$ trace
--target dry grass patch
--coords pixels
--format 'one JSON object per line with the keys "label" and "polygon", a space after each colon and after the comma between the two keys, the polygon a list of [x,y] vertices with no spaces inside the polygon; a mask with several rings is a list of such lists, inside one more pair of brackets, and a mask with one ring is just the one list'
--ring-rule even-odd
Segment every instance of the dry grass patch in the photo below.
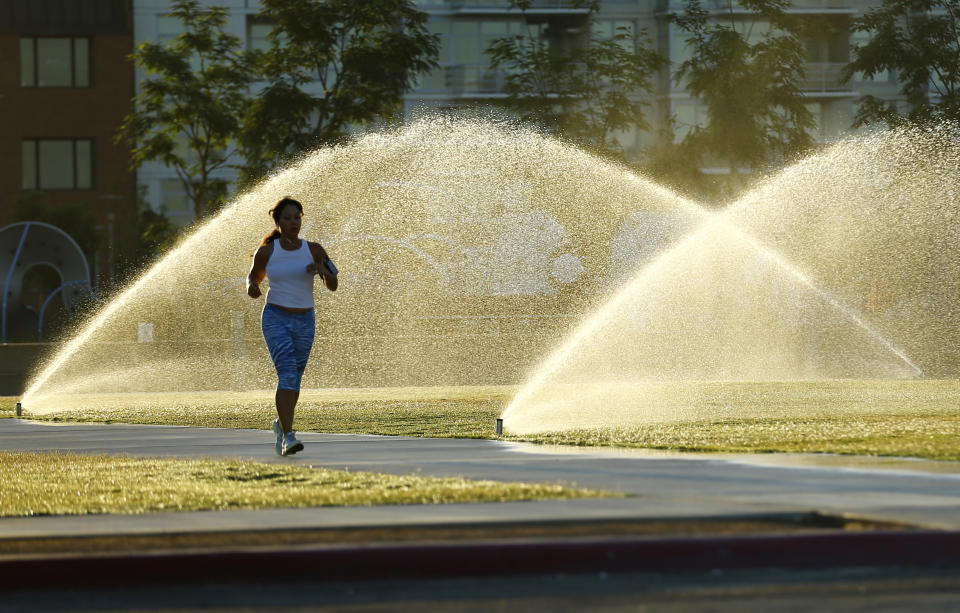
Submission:
{"label": "dry grass patch", "polygon": [[[383,388],[303,390],[297,408],[295,428],[308,432],[467,438],[493,438],[496,420],[515,391],[514,387],[425,387],[421,388]],[[142,393],[67,396],[59,401],[56,410],[40,413],[25,407],[25,416],[31,419],[62,421],[145,424],[188,425],[223,428],[268,429],[275,415],[273,390],[252,392]]]}
{"label": "dry grass patch", "polygon": [[300,507],[459,503],[606,497],[617,494],[553,484],[506,483],[450,477],[446,478],[345,471],[242,460],[153,459],[119,456],[40,453],[0,452],[0,470],[5,476],[0,483],[0,516],[65,515],[98,514],[139,514],[152,512]]}
{"label": "dry grass patch", "polygon": [[628,447],[701,452],[760,452],[827,453],[856,455],[913,457],[940,460],[960,461],[960,381],[921,379],[917,380],[840,380],[792,382],[684,383],[658,388],[662,398],[654,398],[653,404],[675,418],[630,424],[627,418],[621,427],[582,429],[535,434],[516,438],[539,443]]}
{"label": "dry grass patch", "polygon": [[929,415],[903,415],[859,416],[854,419],[821,418],[805,419],[751,419],[717,422],[683,422],[632,427],[546,433],[514,438],[518,440],[544,444],[586,446],[602,446],[698,452],[749,453],[827,453],[851,455],[908,457],[953,461],[960,461],[960,415],[933,414]]}

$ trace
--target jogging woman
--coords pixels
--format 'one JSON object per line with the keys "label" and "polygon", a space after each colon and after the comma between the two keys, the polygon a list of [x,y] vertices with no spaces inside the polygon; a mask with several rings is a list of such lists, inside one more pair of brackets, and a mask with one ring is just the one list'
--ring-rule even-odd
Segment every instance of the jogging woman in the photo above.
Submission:
{"label": "jogging woman", "polygon": [[261,297],[260,283],[266,277],[270,282],[262,315],[262,331],[278,376],[278,382],[275,399],[278,418],[273,424],[277,454],[287,456],[302,450],[304,445],[297,439],[293,430],[294,413],[299,394],[301,381],[314,340],[315,322],[313,285],[315,276],[320,275],[327,289],[334,292],[338,286],[337,272],[322,245],[299,238],[303,214],[301,202],[285,196],[269,211],[277,227],[265,237],[255,253],[247,284],[247,294],[254,299]]}

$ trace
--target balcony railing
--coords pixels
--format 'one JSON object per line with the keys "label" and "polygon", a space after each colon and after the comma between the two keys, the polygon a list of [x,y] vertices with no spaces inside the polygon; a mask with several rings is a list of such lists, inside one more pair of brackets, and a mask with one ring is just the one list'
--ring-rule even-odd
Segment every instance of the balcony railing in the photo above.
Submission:
{"label": "balcony railing", "polygon": [[[869,3],[864,0],[793,0],[792,5],[788,10],[801,11],[854,11],[857,7],[869,6]],[[657,12],[682,12],[686,6],[684,0],[657,0]],[[702,7],[709,11],[728,12],[731,8],[727,0],[702,0]],[[735,1],[732,8],[735,13],[744,13],[749,11]]]}
{"label": "balcony railing", "polygon": [[422,80],[415,92],[422,94],[444,94],[456,96],[473,95],[493,95],[501,93],[505,82],[505,72],[497,70],[492,70],[487,64],[455,64],[441,67]]}
{"label": "balcony railing", "polygon": [[807,63],[805,77],[800,88],[807,92],[854,92],[851,83],[842,83],[842,73],[846,63]]}
{"label": "balcony railing", "polygon": [[[506,0],[422,0],[417,3],[419,8],[429,10],[506,10],[510,9],[510,2]],[[570,0],[533,0],[530,10],[543,10],[558,9],[571,10],[579,8]]]}
{"label": "balcony railing", "polygon": [[[443,94],[455,96],[488,95],[501,94],[506,80],[506,71],[494,70],[485,64],[456,64],[442,66],[428,76],[423,78],[415,92],[422,94]],[[806,75],[799,85],[804,92],[843,93],[853,93],[854,89],[851,83],[843,83],[841,76],[846,63],[806,63]],[[671,88],[675,91],[681,91],[683,87],[673,84]]]}
{"label": "balcony railing", "polygon": [[[805,66],[805,75],[800,84],[800,89],[807,93],[854,94],[855,90],[852,83],[844,83],[841,78],[846,63],[824,63],[808,62]],[[680,92],[685,91],[684,85],[675,82],[671,74],[671,92]]]}

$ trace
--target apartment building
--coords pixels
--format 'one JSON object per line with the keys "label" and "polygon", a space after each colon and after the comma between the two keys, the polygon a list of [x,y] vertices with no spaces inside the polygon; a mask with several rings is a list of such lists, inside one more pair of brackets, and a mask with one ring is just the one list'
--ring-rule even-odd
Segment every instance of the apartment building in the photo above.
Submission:
{"label": "apartment building", "polygon": [[129,237],[136,208],[136,179],[129,167],[130,153],[127,147],[114,142],[115,133],[130,110],[134,86],[133,74],[127,58],[133,44],[131,0],[3,0],[0,4],[0,114],[6,119],[0,123],[0,158],[7,162],[0,166],[0,227],[12,221],[16,205],[24,201],[40,203],[49,208],[76,206],[92,212],[103,240],[90,262],[95,284],[112,276],[117,251]]}
{"label": "apartment building", "polygon": [[[417,4],[431,15],[431,29],[441,37],[440,67],[422,81],[419,88],[406,96],[408,108],[461,108],[485,104],[502,97],[503,74],[490,70],[483,51],[492,38],[525,31],[523,18],[511,9],[507,0],[422,0]],[[850,32],[850,21],[878,2],[868,0],[794,0],[790,13],[802,18],[817,20],[817,35],[805,41],[809,56],[804,92],[817,123],[815,137],[822,142],[834,139],[849,129],[853,120],[855,101],[864,93],[895,98],[898,89],[888,74],[872,81],[858,79],[843,84],[839,75],[849,61],[851,45],[866,41]],[[651,45],[670,60],[671,66],[661,76],[648,118],[654,129],[647,133],[624,134],[627,151],[639,155],[668,116],[673,117],[677,129],[676,138],[681,139],[692,128],[705,122],[706,110],[679,85],[674,77],[677,67],[690,56],[685,33],[668,17],[685,9],[683,0],[604,0],[593,33],[602,36],[624,26],[635,32],[645,31]],[[587,27],[587,11],[563,0],[539,0],[526,15],[540,32],[550,27],[568,30]],[[704,7],[714,12],[717,19],[734,22],[745,33],[760,37],[769,26],[736,5],[730,8],[726,0],[705,0]]]}
{"label": "apartment building", "polygon": [[[794,0],[788,12],[814,26],[808,29],[812,33],[804,40],[809,59],[806,65],[806,76],[802,89],[816,123],[813,136],[819,142],[828,142],[849,131],[854,118],[856,102],[863,95],[870,94],[888,98],[897,98],[897,85],[887,73],[871,81],[858,76],[846,83],[841,78],[842,71],[851,59],[851,45],[869,41],[862,34],[850,32],[851,21],[879,3],[861,0]],[[684,7],[682,0],[659,0],[655,20],[657,30],[660,35],[660,48],[671,60],[670,78],[661,80],[659,99],[662,116],[673,115],[677,129],[676,138],[682,138],[693,126],[703,125],[706,119],[705,109],[679,85],[674,77],[677,67],[690,56],[685,40],[688,35],[665,17],[671,13],[681,13]],[[704,7],[716,14],[716,19],[732,24],[750,38],[759,38],[769,29],[769,23],[756,19],[754,15],[734,5],[732,10],[725,0],[705,0]]]}
{"label": "apartment building", "polygon": [[[589,11],[568,0],[535,0],[525,16],[510,8],[509,0],[416,0],[417,6],[430,15],[429,28],[440,37],[439,68],[420,79],[418,87],[404,96],[407,117],[434,110],[469,109],[492,105],[503,97],[504,73],[491,69],[484,51],[492,39],[510,34],[529,33],[566,37],[569,41],[586,40]],[[872,81],[856,80],[845,84],[840,81],[840,71],[849,60],[851,44],[859,41],[849,31],[850,21],[878,2],[874,0],[795,0],[789,12],[818,21],[817,36],[805,41],[810,57],[804,91],[817,122],[815,138],[829,142],[848,130],[852,122],[857,98],[868,93],[888,98],[897,96],[896,83],[886,75]],[[677,66],[687,57],[686,36],[668,17],[683,10],[683,0],[604,0],[594,26],[596,35],[608,35],[622,27],[646,32],[651,44],[671,60],[671,66],[661,77],[647,117],[654,130],[620,135],[620,140],[629,154],[639,156],[669,116],[674,119],[678,141],[689,130],[705,121],[705,109],[677,84],[673,76]],[[176,223],[187,223],[193,218],[189,203],[173,171],[158,164],[148,164],[138,171],[138,182],[153,207],[164,212]],[[149,40],[161,42],[171,39],[181,31],[178,21],[166,16],[171,4],[170,0],[134,0],[134,44]],[[262,48],[271,25],[257,20],[260,0],[205,0],[209,4],[227,7],[231,16],[228,31],[244,40],[247,48]],[[757,21],[754,16],[734,5],[733,20],[758,36],[767,25]],[[705,6],[716,13],[718,19],[732,19],[726,0],[705,0]],[[232,180],[231,173],[225,169],[221,176]],[[705,170],[723,172],[722,168]]]}
{"label": "apartment building", "polygon": [[[505,74],[501,71],[491,69],[485,50],[494,39],[515,34],[551,37],[553,41],[568,45],[585,43],[591,34],[599,37],[610,36],[620,27],[635,32],[645,27],[653,45],[658,40],[655,29],[656,3],[650,0],[605,0],[591,33],[588,9],[567,0],[535,0],[525,15],[511,9],[508,0],[420,0],[417,5],[430,15],[430,28],[440,39],[439,68],[419,81],[419,87],[405,96],[408,115],[425,111],[466,109],[495,104],[504,97],[502,90]],[[620,135],[621,142],[629,152],[639,153],[644,143],[643,134]],[[647,119],[655,121],[656,106]]]}

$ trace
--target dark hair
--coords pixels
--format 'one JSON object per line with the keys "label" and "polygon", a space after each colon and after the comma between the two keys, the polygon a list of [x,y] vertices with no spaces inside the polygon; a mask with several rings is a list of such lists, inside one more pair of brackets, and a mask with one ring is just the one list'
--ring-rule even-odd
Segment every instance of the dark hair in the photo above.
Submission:
{"label": "dark hair", "polygon": [[[303,205],[298,201],[288,196],[278,201],[269,211],[270,216],[274,219],[275,224],[279,226],[280,217],[284,208],[289,205],[296,206],[300,213],[303,214]],[[274,228],[272,232],[265,236],[261,244],[264,247],[274,240],[281,236],[279,229]]]}

